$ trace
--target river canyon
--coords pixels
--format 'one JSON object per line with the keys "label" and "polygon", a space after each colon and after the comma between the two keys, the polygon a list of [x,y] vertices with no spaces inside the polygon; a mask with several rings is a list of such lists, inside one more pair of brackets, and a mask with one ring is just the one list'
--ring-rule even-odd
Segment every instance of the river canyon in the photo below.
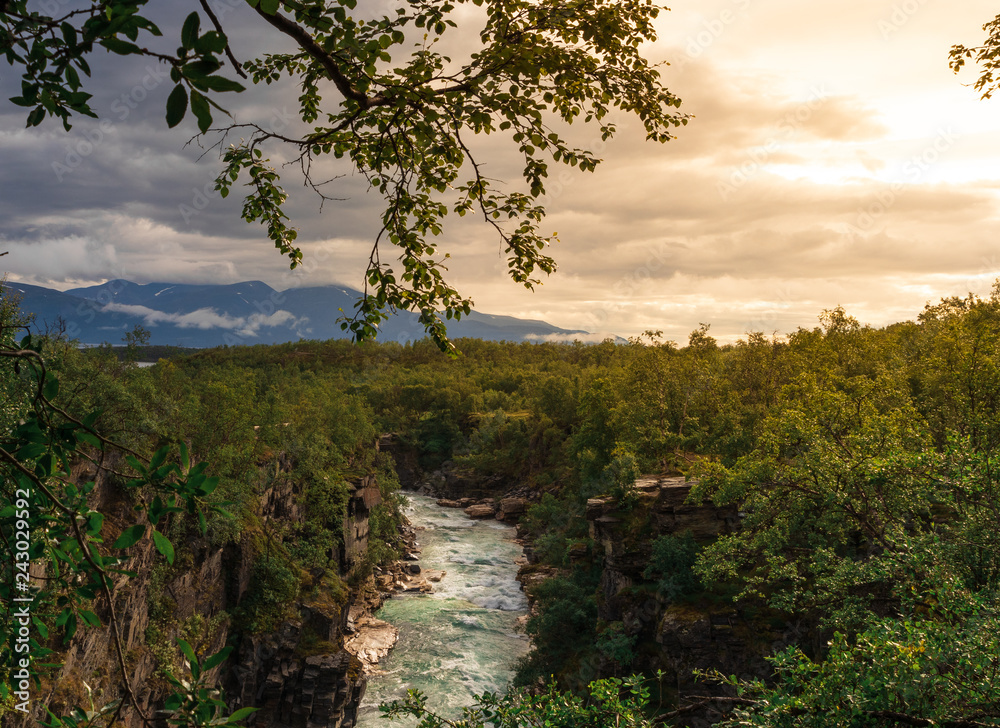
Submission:
{"label": "river canyon", "polygon": [[400,637],[393,651],[381,661],[377,673],[371,676],[358,718],[358,728],[371,728],[386,724],[378,709],[379,703],[404,698],[408,689],[416,689],[428,696],[428,707],[448,715],[459,714],[461,706],[472,704],[472,696],[487,691],[502,691],[509,684],[516,661],[528,651],[528,639],[516,629],[520,618],[526,614],[528,603],[515,577],[522,548],[514,542],[515,528],[495,520],[472,520],[462,510],[439,507],[431,497],[410,494],[406,515],[417,531],[421,569],[447,572],[430,593],[399,594],[388,600],[376,616],[398,627]]}

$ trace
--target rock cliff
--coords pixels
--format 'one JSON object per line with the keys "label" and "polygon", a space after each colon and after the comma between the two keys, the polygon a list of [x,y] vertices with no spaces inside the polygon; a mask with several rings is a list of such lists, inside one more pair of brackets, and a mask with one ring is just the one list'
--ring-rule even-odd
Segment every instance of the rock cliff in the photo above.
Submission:
{"label": "rock cliff", "polygon": [[[688,530],[701,544],[739,528],[739,515],[735,508],[710,505],[690,505],[686,501],[693,484],[682,477],[645,477],[636,481],[637,502],[633,508],[621,511],[610,497],[590,499],[586,509],[595,549],[604,554],[599,613],[602,620],[622,623],[626,635],[637,637],[636,643],[642,646],[629,669],[652,672],[663,669],[669,694],[686,696],[722,694],[694,680],[693,671],[717,669],[728,675],[764,677],[771,673],[764,656],[801,638],[800,630],[764,610],[735,605],[730,599],[676,601],[649,584],[643,573],[650,561],[652,541],[662,535],[680,535]],[[714,720],[709,708],[688,718],[691,726],[707,725]],[[600,672],[613,673],[613,665],[603,665]]]}
{"label": "rock cliff", "polygon": [[[321,585],[290,608],[273,632],[255,634],[239,629],[234,618],[251,587],[253,560],[261,550],[260,533],[243,532],[236,541],[218,547],[194,530],[174,542],[185,541],[173,566],[168,566],[147,539],[134,547],[132,557],[122,566],[137,576],[120,578],[112,591],[129,681],[145,715],[154,718],[169,690],[160,670],[181,667],[174,640],[181,636],[205,657],[231,643],[238,647],[213,676],[225,690],[230,708],[258,707],[246,723],[271,728],[351,728],[366,684],[361,661],[344,647],[349,615],[370,615],[387,595],[378,591],[371,576],[348,588],[337,578],[336,589]],[[123,697],[117,653],[109,629],[112,605],[99,598],[94,607],[104,627],[81,629],[67,647],[51,644],[62,666],[33,691],[33,713],[23,717],[8,716],[10,728],[26,728],[45,716],[46,707],[58,715],[74,705],[90,706],[89,689],[97,705]],[[375,477],[364,476],[351,483],[343,526],[344,537],[336,556],[345,575],[367,549],[369,510],[381,500]],[[261,495],[255,516],[267,537],[269,524],[296,523],[304,517],[303,497],[294,481],[284,476],[281,462],[269,466],[275,473]],[[80,478],[96,479],[95,506],[106,514],[106,542],[135,520],[130,497],[109,478],[82,469]],[[144,723],[135,710],[124,709],[121,723],[129,728],[140,728]]]}

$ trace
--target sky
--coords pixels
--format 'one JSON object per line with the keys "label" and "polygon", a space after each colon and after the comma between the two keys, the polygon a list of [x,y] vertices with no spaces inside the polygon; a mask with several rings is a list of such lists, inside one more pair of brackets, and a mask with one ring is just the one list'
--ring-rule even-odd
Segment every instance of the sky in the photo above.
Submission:
{"label": "sky", "polygon": [[[842,0],[832,6],[793,0],[678,0],[658,20],[659,40],[645,49],[648,58],[662,63],[663,80],[693,118],[665,145],[646,142],[640,124],[619,113],[617,138],[605,143],[585,126],[573,138],[605,160],[592,175],[568,168],[551,170],[543,232],[559,232],[551,253],[560,267],[531,293],[510,281],[496,239],[485,225],[455,218],[443,235],[441,247],[451,252],[449,280],[483,312],[544,320],[560,327],[630,337],[652,329],[681,344],[703,322],[720,341],[733,341],[752,331],[781,335],[816,325],[820,312],[840,305],[863,323],[879,326],[916,317],[926,304],[952,295],[987,295],[1000,272],[1000,99],[980,101],[972,68],[956,76],[947,66],[952,44],[977,45],[1000,3],[975,0]],[[351,174],[331,184],[330,194],[344,199],[323,205],[288,169],[285,185],[307,263],[294,275],[258,226],[244,224],[235,195],[224,201],[211,190],[219,158],[188,142],[195,130],[190,120],[169,131],[162,118],[171,85],[161,66],[95,57],[94,106],[100,121],[79,120],[67,134],[56,121],[25,130],[23,109],[0,103],[0,253],[9,280],[65,289],[118,278],[146,282],[225,283],[259,279],[278,289],[331,283],[360,289],[368,250],[378,229],[379,201]],[[296,93],[271,87],[249,90],[231,107],[239,120],[277,127],[293,123]],[[230,17],[233,52],[244,58],[268,49],[268,35],[236,4]],[[504,163],[504,149],[493,135],[480,143],[496,177],[516,168]],[[18,75],[0,67],[0,99],[18,93]],[[166,17],[182,18],[191,3],[171,2],[156,6]],[[371,0],[368,6],[390,6],[393,0]]]}

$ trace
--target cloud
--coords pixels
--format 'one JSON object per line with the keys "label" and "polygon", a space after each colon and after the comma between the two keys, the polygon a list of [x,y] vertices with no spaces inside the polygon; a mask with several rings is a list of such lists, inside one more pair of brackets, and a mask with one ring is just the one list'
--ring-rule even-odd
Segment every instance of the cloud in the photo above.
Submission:
{"label": "cloud", "polygon": [[101,308],[102,312],[113,312],[124,313],[143,317],[145,325],[154,326],[163,323],[168,323],[183,328],[210,329],[214,328],[235,329],[246,324],[246,319],[220,314],[212,308],[205,308],[184,314],[168,313],[152,309],[146,306],[114,303],[110,303]]}
{"label": "cloud", "polygon": [[236,332],[241,336],[256,336],[261,328],[280,326],[289,326],[299,333],[310,320],[306,317],[297,318],[287,310],[279,310],[270,315],[253,314],[246,319],[246,325]]}
{"label": "cloud", "polygon": [[[945,58],[952,42],[975,43],[993,12],[979,0],[961,8],[925,2],[886,38],[877,25],[894,13],[895,0],[846,0],[822,19],[802,0],[680,0],[658,20],[661,40],[649,52],[673,65],[661,67],[664,80],[694,118],[666,145],[647,143],[641,124],[617,113],[618,135],[606,144],[591,126],[574,124],[567,138],[606,159],[594,175],[552,164],[549,170],[545,233],[558,231],[560,241],[551,251],[561,268],[532,294],[510,282],[501,242],[476,215],[448,222],[437,247],[452,254],[446,276],[483,311],[546,320],[563,328],[632,334],[659,328],[680,342],[703,320],[722,341],[748,330],[793,331],[839,303],[872,324],[915,315],[927,299],[989,289],[1000,226],[998,211],[1000,132],[993,109],[951,75]],[[171,86],[151,63],[98,54],[93,59],[96,120],[79,119],[69,135],[54,125],[25,131],[23,110],[0,110],[1,251],[11,279],[65,288],[119,277],[141,282],[209,282],[266,281],[277,289],[333,283],[360,287],[383,203],[358,174],[336,178],[325,190],[335,200],[319,215],[319,200],[277,153],[273,157],[290,195],[288,209],[306,254],[305,265],[292,274],[259,226],[241,222],[239,194],[223,200],[211,189],[218,161],[195,144],[184,146],[194,131],[191,118],[171,132],[163,126],[164,103]],[[277,84],[223,99],[238,120],[289,126],[298,91]],[[502,133],[471,138],[488,175],[517,186],[522,164]],[[236,20],[229,38],[238,57],[275,49],[250,8],[227,3],[226,23]],[[190,314],[185,324],[252,333],[267,325],[306,326],[308,322],[227,318],[209,310]],[[916,165],[950,125],[959,136],[925,165]],[[476,33],[454,35],[456,58],[473,50]],[[17,94],[19,79],[9,75],[0,80],[5,97]],[[315,170],[330,178],[350,170],[331,162]],[[180,322],[152,309],[140,313],[163,325]],[[167,27],[176,8],[157,6]],[[395,265],[396,254],[387,246],[381,259]]]}
{"label": "cloud", "polygon": [[528,334],[524,336],[525,340],[540,343],[544,342],[549,343],[572,343],[576,342],[587,343],[601,343],[607,340],[621,342],[625,341],[619,336],[612,333],[587,333],[565,334],[554,333],[550,334]]}
{"label": "cloud", "polygon": [[308,318],[297,318],[289,311],[279,310],[270,315],[254,314],[248,317],[236,317],[219,312],[212,308],[204,308],[183,314],[163,312],[141,305],[110,303],[102,307],[101,311],[123,313],[142,317],[146,326],[154,326],[166,323],[180,328],[213,329],[221,329],[233,331],[239,335],[249,337],[256,336],[261,328],[279,326],[289,326],[296,329],[308,323]]}

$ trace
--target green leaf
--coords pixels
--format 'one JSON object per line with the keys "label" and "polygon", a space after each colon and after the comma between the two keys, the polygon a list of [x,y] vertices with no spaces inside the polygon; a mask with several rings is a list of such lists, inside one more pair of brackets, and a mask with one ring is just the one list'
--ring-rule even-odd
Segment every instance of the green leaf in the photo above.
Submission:
{"label": "green leaf", "polygon": [[43,388],[43,393],[44,397],[51,400],[57,396],[59,389],[59,380],[52,374],[47,374]]}
{"label": "green leaf", "polygon": [[28,115],[26,127],[32,127],[37,126],[44,120],[45,114],[45,110],[43,106],[38,106]]}
{"label": "green leaf", "polygon": [[275,15],[280,6],[280,0],[260,0],[259,7],[260,11],[261,11],[268,15]]}
{"label": "green leaf", "polygon": [[189,643],[183,639],[178,638],[177,643],[181,650],[188,660],[191,665],[197,665],[198,661],[193,649]]}
{"label": "green leaf", "polygon": [[171,473],[179,471],[176,463],[169,463],[159,467],[154,471],[150,473],[150,479],[156,481],[164,481]]}
{"label": "green leaf", "polygon": [[146,528],[145,524],[137,524],[125,530],[113,543],[112,547],[118,549],[125,549],[130,547],[139,541],[144,536]]}
{"label": "green leaf", "polygon": [[157,494],[147,508],[147,515],[151,523],[157,524],[166,510],[161,497]]}
{"label": "green leaf", "polygon": [[197,12],[192,12],[187,17],[184,22],[181,33],[181,43],[183,48],[188,49],[193,49],[198,39],[198,33],[200,25],[200,19]]}
{"label": "green leaf", "polygon": [[177,694],[172,694],[164,701],[164,708],[168,711],[174,711],[181,707],[183,703],[183,698]]}
{"label": "green leaf", "polygon": [[115,54],[121,55],[141,54],[143,49],[132,43],[113,37],[109,37],[102,39],[99,44]]}
{"label": "green leaf", "polygon": [[226,725],[232,725],[244,719],[259,709],[251,707],[245,707],[239,709],[229,716]]}
{"label": "green leaf", "polygon": [[191,104],[191,109],[197,119],[199,131],[203,133],[207,132],[211,125],[212,121],[212,114],[208,100],[198,91],[192,90],[190,98]]}
{"label": "green leaf", "polygon": [[199,495],[206,496],[214,492],[219,483],[219,477],[215,476],[204,479],[204,483],[198,488]]}
{"label": "green leaf", "polygon": [[233,649],[232,647],[225,647],[224,649],[206,659],[202,666],[203,671],[208,671],[220,664],[226,659]]}
{"label": "green leaf", "polygon": [[131,455],[127,455],[126,460],[130,466],[140,474],[144,476],[147,472],[145,467],[135,456]]}
{"label": "green leaf", "polygon": [[174,549],[170,541],[158,531],[154,529],[153,532],[153,540],[156,547],[159,552],[166,557],[168,564],[173,564],[175,554]]}
{"label": "green leaf", "polygon": [[103,525],[104,515],[98,512],[94,512],[89,515],[86,531],[88,535],[95,536],[99,533]]}
{"label": "green leaf", "polygon": [[103,409],[97,409],[87,414],[82,420],[83,425],[88,428],[93,428],[97,420],[102,413]]}
{"label": "green leaf", "polygon": [[155,452],[151,459],[149,466],[150,470],[154,470],[160,467],[164,463],[169,452],[169,446],[164,446]]}
{"label": "green leaf", "polygon": [[26,461],[31,460],[39,456],[48,451],[48,446],[40,443],[30,443],[19,449],[16,455],[19,460]]}
{"label": "green leaf", "polygon": [[179,447],[180,453],[180,461],[183,471],[186,472],[190,469],[190,463],[189,452],[186,443],[181,442]]}
{"label": "green leaf", "polygon": [[68,644],[77,631],[78,622],[76,615],[70,613],[65,624],[65,634],[63,642],[64,644]]}
{"label": "green leaf", "polygon": [[244,86],[239,83],[225,77],[214,75],[210,75],[201,79],[202,83],[210,90],[218,92],[240,92],[244,90]]}
{"label": "green leaf", "polygon": [[64,607],[55,622],[55,626],[60,627],[64,626],[68,621],[72,613],[70,607]]}
{"label": "green leaf", "polygon": [[187,91],[183,85],[178,84],[168,97],[166,119],[168,127],[172,128],[178,125],[185,115],[187,109],[188,97]]}
{"label": "green leaf", "polygon": [[96,448],[101,448],[101,441],[94,435],[86,431],[77,431],[76,436],[77,440],[90,445]]}
{"label": "green leaf", "polygon": [[226,36],[216,31],[209,31],[199,38],[195,45],[195,49],[202,53],[213,53],[218,54],[224,51],[228,43]]}
{"label": "green leaf", "polygon": [[49,635],[48,629],[44,622],[36,617],[32,616],[32,620],[40,636],[44,639],[48,639]]}

